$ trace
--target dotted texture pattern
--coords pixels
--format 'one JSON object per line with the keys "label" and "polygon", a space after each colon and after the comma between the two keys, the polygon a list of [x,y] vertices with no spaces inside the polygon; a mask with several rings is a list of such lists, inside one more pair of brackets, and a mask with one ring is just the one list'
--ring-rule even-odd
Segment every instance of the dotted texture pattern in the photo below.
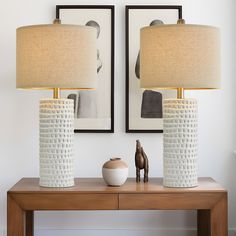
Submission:
{"label": "dotted texture pattern", "polygon": [[198,136],[197,101],[194,99],[165,99],[164,102],[163,132],[164,142],[164,186],[171,187],[192,187],[197,186],[197,140]]}
{"label": "dotted texture pattern", "polygon": [[47,187],[68,187],[74,185],[74,164],[73,153],[74,149],[73,144],[74,117],[73,106],[73,100],[69,99],[46,99],[44,100],[40,100],[40,166],[40,186]]}

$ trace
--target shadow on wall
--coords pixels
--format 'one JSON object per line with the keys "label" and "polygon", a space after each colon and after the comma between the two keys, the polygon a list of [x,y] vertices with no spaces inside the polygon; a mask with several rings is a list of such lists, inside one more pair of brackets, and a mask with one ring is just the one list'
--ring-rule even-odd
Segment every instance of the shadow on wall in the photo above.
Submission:
{"label": "shadow on wall", "polygon": [[[236,225],[236,189],[235,184],[236,176],[235,178],[236,156],[236,104],[236,97],[235,93],[236,81],[235,79],[231,79],[231,83],[230,92],[234,98],[230,100],[231,114],[231,119],[232,125],[230,133],[230,139],[232,143],[232,147],[234,148],[234,152],[230,154],[229,160],[225,169],[228,173],[225,173],[229,186],[227,186],[229,191],[228,195],[228,199],[231,204],[229,208],[229,214],[232,219],[230,223],[229,221],[229,226],[233,226],[235,229]],[[229,69],[233,71],[231,71],[232,75],[236,76],[236,68],[235,66],[236,54],[232,52],[236,52],[236,46],[234,42],[235,42],[236,38],[236,29],[235,27],[231,27],[231,33],[230,31],[231,37],[231,54]],[[235,11],[236,5],[236,1],[232,1],[231,12],[231,22],[235,22],[236,18]],[[236,230],[233,230],[235,231],[228,235],[231,236],[236,236]]]}
{"label": "shadow on wall", "polygon": [[230,231],[229,232],[229,236],[236,236],[236,231],[234,230]]}
{"label": "shadow on wall", "polygon": [[[229,219],[229,223],[228,221],[229,227],[235,227],[236,221],[235,223],[236,215],[236,194],[235,181],[232,180],[236,179],[235,175],[236,157],[236,150],[230,154],[228,158],[228,161],[224,162],[226,163],[226,166],[221,168],[223,169],[221,170],[228,170],[224,174],[226,178],[226,183],[228,183],[228,186],[223,185],[228,191],[228,215],[232,217],[230,218]],[[236,230],[229,232],[229,236],[236,236]],[[230,202],[232,204],[229,206]]]}

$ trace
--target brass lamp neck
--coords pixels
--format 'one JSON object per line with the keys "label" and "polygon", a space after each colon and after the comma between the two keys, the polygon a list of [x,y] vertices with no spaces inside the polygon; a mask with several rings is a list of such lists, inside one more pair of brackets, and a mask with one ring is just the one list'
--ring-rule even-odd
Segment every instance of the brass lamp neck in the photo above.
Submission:
{"label": "brass lamp neck", "polygon": [[60,88],[53,88],[53,98],[55,99],[59,99],[60,97]]}
{"label": "brass lamp neck", "polygon": [[177,88],[177,98],[180,99],[184,99],[184,88]]}
{"label": "brass lamp neck", "polygon": [[[177,88],[177,98],[180,99],[184,99],[184,88]],[[181,25],[179,24],[185,24],[185,20],[184,19],[179,19],[177,22],[177,24]]]}

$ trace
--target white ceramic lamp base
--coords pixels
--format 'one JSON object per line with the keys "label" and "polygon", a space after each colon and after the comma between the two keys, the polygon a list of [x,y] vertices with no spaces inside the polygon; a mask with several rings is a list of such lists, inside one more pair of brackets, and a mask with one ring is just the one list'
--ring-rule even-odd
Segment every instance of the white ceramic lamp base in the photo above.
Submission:
{"label": "white ceramic lamp base", "polygon": [[164,186],[171,187],[194,187],[198,185],[197,178],[197,135],[198,137],[197,128],[198,124],[197,117],[197,101],[194,99],[165,99],[164,102],[164,118],[163,123],[164,147]]}
{"label": "white ceramic lamp base", "polygon": [[40,186],[47,187],[69,187],[74,185],[74,170],[73,147],[74,114],[73,109],[73,100],[69,99],[48,99],[44,100],[40,100]]}

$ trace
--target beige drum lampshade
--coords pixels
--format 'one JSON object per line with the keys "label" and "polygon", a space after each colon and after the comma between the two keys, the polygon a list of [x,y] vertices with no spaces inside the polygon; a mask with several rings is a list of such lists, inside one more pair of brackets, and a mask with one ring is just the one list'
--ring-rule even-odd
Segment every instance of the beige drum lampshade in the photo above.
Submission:
{"label": "beige drum lampshade", "polygon": [[216,27],[198,25],[178,24],[173,25],[166,25],[145,27],[141,29],[140,58],[141,88],[162,88],[173,89],[177,88],[192,89],[203,89],[220,88],[220,40],[219,31]]}
{"label": "beige drum lampshade", "polygon": [[70,89],[87,89],[96,87],[96,62],[97,53],[96,36],[96,29],[91,27],[74,25],[52,24],[50,25],[40,25],[21,27],[17,29],[16,78],[17,76],[16,83],[17,88],[32,89],[49,89],[53,88]]}

